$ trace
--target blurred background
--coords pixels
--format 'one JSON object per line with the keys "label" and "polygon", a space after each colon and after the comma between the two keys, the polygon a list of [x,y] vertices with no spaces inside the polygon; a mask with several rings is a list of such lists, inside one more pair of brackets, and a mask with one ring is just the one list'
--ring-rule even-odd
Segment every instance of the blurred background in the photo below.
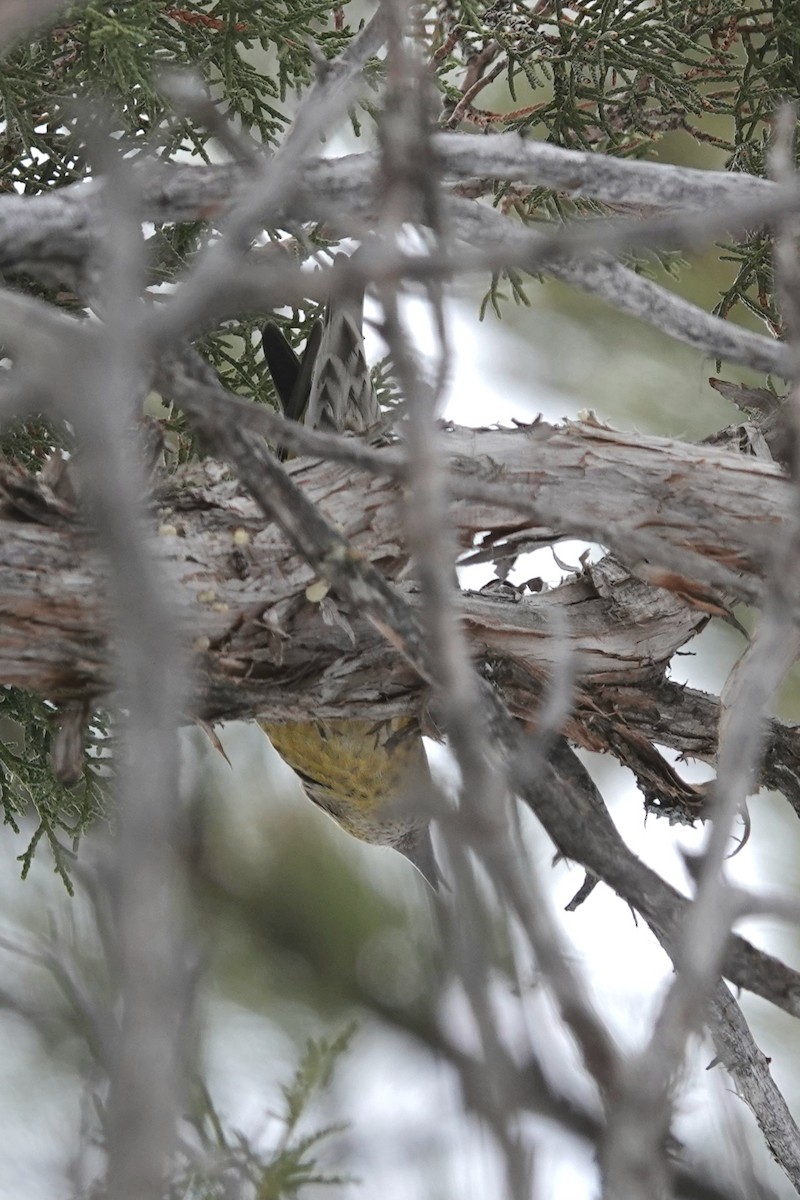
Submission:
{"label": "blurred background", "polygon": [[[467,1051],[477,1038],[463,994],[442,958],[433,905],[458,905],[457,895],[437,901],[407,863],[391,851],[359,845],[311,805],[256,725],[235,724],[216,730],[225,755],[202,728],[187,729],[183,735],[185,796],[196,816],[197,903],[189,952],[196,956],[197,1046],[207,1094],[196,1107],[246,1154],[259,1158],[328,1130],[313,1151],[334,1185],[304,1175],[308,1195],[385,1196],[388,1200],[481,1199],[502,1192],[501,1154],[490,1132],[469,1114],[456,1072],[435,1053],[424,1017],[429,1008]],[[696,440],[740,419],[738,412],[708,385],[710,375],[762,386],[764,379],[726,368],[557,283],[530,284],[528,307],[505,303],[502,317],[477,317],[486,282],[455,285],[447,302],[453,353],[446,417],[470,425],[573,418],[586,409],[615,427]],[[103,966],[89,890],[76,873],[77,897],[70,899],[42,844],[23,887],[16,858],[25,842],[23,835],[1,838],[3,919],[0,928],[0,1049],[6,1084],[0,1095],[5,1152],[0,1158],[0,1197],[46,1198],[89,1194],[99,1154],[91,1133],[93,1098],[102,1087],[87,1041],[91,1030],[75,1021],[68,966],[103,990]],[[584,878],[570,863],[553,864],[552,846],[525,812],[521,832],[531,869],[538,871],[598,1009],[626,1050],[642,1045],[671,974],[670,964],[646,928],[602,884],[574,914],[563,911]],[[534,1042],[554,1080],[582,1101],[594,1100],[532,962],[526,963],[498,912],[492,994],[502,1039],[515,1054]],[[675,1133],[704,1162],[733,1164],[750,1148],[775,1195],[793,1194],[764,1153],[748,1112],[713,1061],[711,1045],[697,1040],[687,1065]],[[700,833],[645,815],[631,776],[608,760],[586,757],[617,824],[632,849],[678,887],[687,887],[681,851],[698,847]],[[782,799],[762,793],[751,802],[753,836],[729,865],[732,878],[798,893],[797,822]],[[587,1148],[545,1122],[526,1117],[540,1194],[557,1200],[586,1200],[597,1193],[597,1166]],[[787,1016],[747,994],[740,1001],[785,1096],[800,1111],[800,1077],[795,1060],[796,1030]],[[716,619],[673,664],[673,677],[717,693],[742,648],[742,638]],[[653,263],[653,276],[708,311],[730,284],[733,268],[714,251],[685,262],[678,273]],[[721,168],[723,153],[678,132],[661,138],[651,155],[663,161]],[[797,962],[796,935],[764,919],[741,930],[756,944]],[[295,1129],[291,1108],[299,1063],[318,1081]],[[519,579],[537,573],[555,584],[565,573],[548,550],[519,567]],[[777,703],[781,716],[796,718],[800,698],[791,679]],[[500,112],[511,105],[502,80],[484,93],[481,102]],[[430,349],[424,309],[410,305],[409,316],[422,350]],[[342,130],[324,149],[333,155],[366,148]],[[451,770],[446,748],[430,746],[431,762],[446,780]],[[558,558],[579,568],[580,543],[558,546]],[[710,777],[702,763],[675,764],[688,780]],[[463,572],[462,586],[480,586],[487,573]],[[755,325],[755,318],[740,306],[731,317]],[[368,350],[376,362],[383,350],[372,335]],[[318,1075],[307,1046],[316,1038]],[[522,85],[514,104],[531,99]],[[329,1052],[332,1071],[319,1066]]]}

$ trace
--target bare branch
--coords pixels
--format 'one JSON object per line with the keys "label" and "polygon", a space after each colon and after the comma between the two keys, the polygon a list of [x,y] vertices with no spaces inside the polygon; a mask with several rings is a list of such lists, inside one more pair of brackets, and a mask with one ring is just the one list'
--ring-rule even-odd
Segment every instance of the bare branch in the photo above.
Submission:
{"label": "bare branch", "polygon": [[71,321],[51,342],[44,364],[37,357],[35,369],[49,371],[51,406],[72,421],[79,447],[76,464],[81,497],[107,563],[117,707],[124,713],[124,749],[117,776],[118,824],[107,901],[116,915],[118,982],[122,1004],[120,1035],[111,1060],[108,1136],[110,1188],[122,1200],[160,1197],[181,1108],[185,1003],[178,849],[180,828],[177,729],[187,690],[187,675],[179,629],[162,573],[150,552],[144,530],[143,500],[147,487],[146,476],[130,446],[130,426],[146,391],[137,316],[143,259],[136,194],[111,142],[96,131],[89,134],[92,150],[106,170],[110,236],[102,301],[105,324],[92,338],[84,338]]}
{"label": "bare branch", "polygon": [[795,1188],[800,1192],[800,1132],[784,1098],[772,1079],[768,1060],[755,1043],[739,1006],[723,983],[718,983],[711,999],[712,1020],[710,1026],[718,1057],[736,1084],[737,1091],[754,1114],[771,1152]]}
{"label": "bare branch", "polygon": [[[545,270],[705,353],[763,370],[789,375],[786,347],[714,317],[602,255],[584,263],[557,259],[557,248],[602,245],[612,236],[622,245],[686,244],[705,234],[751,218],[762,221],[797,204],[791,187],[784,197],[772,184],[746,177],[603,159],[600,166],[624,187],[631,171],[634,195],[649,196],[662,187],[667,202],[682,202],[702,211],[684,213],[671,224],[637,227],[632,223],[573,234],[557,235],[553,242],[486,207],[454,198],[445,202],[446,220],[459,238],[480,249],[468,259],[438,263],[433,259],[388,265],[387,272],[413,275],[448,274],[461,270],[485,270],[507,265],[530,270]],[[144,216],[154,220],[184,220],[209,214],[215,203],[221,207],[243,187],[253,199],[236,201],[244,226],[258,220],[273,223],[336,219],[336,214],[364,219],[375,212],[375,156],[306,162],[297,154],[277,176],[270,166],[271,187],[248,179],[248,170],[146,166],[143,170]],[[99,188],[81,185],[58,195],[36,198],[0,197],[0,264],[5,269],[31,269],[38,261],[50,271],[60,262],[74,266],[84,258],[99,227]],[[161,334],[161,346],[184,333],[247,307],[270,307],[298,300],[298,283],[252,273],[243,278],[239,265],[224,269],[219,248],[207,269],[217,291],[212,308],[192,292],[196,311],[175,314]],[[438,137],[458,139],[453,152],[471,163],[467,144],[493,144],[495,140],[452,134]],[[525,157],[541,152],[557,156],[571,153],[514,139]]]}

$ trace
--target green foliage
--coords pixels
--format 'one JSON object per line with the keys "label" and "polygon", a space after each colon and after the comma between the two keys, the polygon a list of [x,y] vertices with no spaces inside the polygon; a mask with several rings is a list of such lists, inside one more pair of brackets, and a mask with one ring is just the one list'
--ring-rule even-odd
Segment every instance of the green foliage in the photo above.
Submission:
{"label": "green foliage", "polygon": [[[339,51],[351,32],[326,30],[330,6],[323,0],[263,4],[258,0],[219,0],[209,5],[192,0],[173,6],[161,0],[127,0],[123,3],[94,0],[65,9],[40,35],[36,42],[21,45],[5,59],[0,79],[0,118],[6,125],[0,141],[4,188],[35,192],[82,177],[86,169],[70,133],[73,121],[71,103],[81,96],[104,97],[119,120],[120,127],[134,144],[156,144],[164,158],[183,148],[206,159],[208,134],[175,117],[157,84],[157,70],[167,67],[194,67],[240,125],[269,144],[277,141],[288,119],[282,107],[288,94],[311,81],[314,64],[306,41],[311,38],[330,56]],[[256,46],[270,53],[274,71],[259,70],[247,57]]]}
{"label": "green foliage", "polygon": [[204,1084],[198,1082],[198,1104],[193,1121],[206,1161],[200,1165],[194,1160],[178,1172],[168,1194],[176,1200],[223,1200],[241,1187],[259,1200],[288,1200],[299,1196],[308,1187],[342,1185],[351,1181],[320,1166],[319,1155],[329,1140],[346,1129],[344,1124],[326,1125],[303,1133],[301,1129],[315,1100],[328,1089],[333,1070],[350,1043],[356,1027],[351,1024],[334,1038],[309,1039],[292,1079],[281,1087],[284,1103],[282,1111],[272,1115],[276,1133],[257,1146],[242,1134],[231,1130],[216,1109]]}
{"label": "green foliage", "polygon": [[43,461],[54,448],[64,444],[63,431],[52,427],[50,423],[40,417],[30,417],[24,420],[12,422],[0,430],[0,455],[3,459],[19,463],[34,472],[41,468]]}
{"label": "green foliage", "polygon": [[350,1025],[331,1041],[309,1039],[306,1045],[305,1053],[291,1082],[282,1088],[286,1109],[285,1120],[288,1134],[294,1133],[303,1113],[316,1092],[328,1085],[334,1067],[339,1057],[346,1049],[355,1031],[355,1026]]}
{"label": "green foliage", "polygon": [[[769,119],[782,98],[798,98],[798,6],[700,0],[651,6],[607,0],[589,0],[575,8],[559,0],[534,12],[519,0],[451,0],[433,23],[436,75],[445,106],[441,124],[512,130],[564,146],[634,157],[650,156],[663,138],[676,133],[718,149],[730,169],[763,173]],[[6,58],[0,80],[2,187],[34,192],[69,182],[87,171],[73,129],[72,101],[87,94],[106,97],[129,141],[171,158],[178,150],[208,159],[209,132],[175,116],[158,87],[156,67],[195,67],[238,127],[266,143],[275,144],[287,126],[286,97],[308,85],[314,73],[310,39],[328,56],[338,53],[353,34],[345,5],[335,22],[328,0],[285,0],[265,5],[258,0],[219,0],[171,5],[164,0],[91,1],[60,13],[32,44],[22,44]],[[204,350],[235,391],[269,400],[253,323],[236,326],[204,342]],[[768,272],[753,267],[763,255],[749,243],[725,249],[737,271],[718,308],[725,315],[740,304],[772,323],[775,309]],[[199,224],[158,229],[152,241],[153,282],[173,282],[185,268],[204,230]],[[560,221],[573,215],[577,207],[545,189],[497,186],[492,199],[525,221]],[[509,274],[495,281],[483,304],[497,307],[505,296],[526,303],[522,278]],[[465,100],[462,80],[478,55],[487,57]],[[374,80],[383,68],[375,61],[365,74]]]}
{"label": "green foliage", "polygon": [[[683,135],[687,148],[707,144],[728,169],[763,174],[770,119],[782,100],[797,100],[800,81],[800,7],[797,3],[779,4],[740,3],[735,0],[695,0],[654,5],[593,0],[574,6],[558,0],[535,13],[517,0],[499,0],[489,5],[469,0],[455,0],[449,7],[439,69],[450,113],[457,107],[459,122],[473,127],[511,130],[565,147],[631,157],[651,157],[664,137]],[[775,328],[775,304],[766,248],[757,238],[726,249],[726,259],[735,263],[736,273],[717,310],[725,316],[740,304]],[[575,211],[547,189],[500,184],[494,191],[494,202],[529,222],[560,221]],[[453,83],[472,56],[484,50],[491,37],[502,50],[477,82],[475,95],[466,107]],[[507,297],[496,279],[483,304],[495,308]],[[515,302],[526,302],[518,280],[505,276]],[[483,108],[483,85],[500,65],[503,71],[484,93],[493,103]],[[658,256],[662,266],[674,272],[677,259]],[[646,271],[646,260],[632,264]]]}
{"label": "green foliage", "polygon": [[[42,840],[46,841],[52,853],[56,870],[70,892],[70,862],[81,836],[105,808],[100,771],[101,765],[108,766],[107,760],[101,757],[101,748],[107,744],[105,723],[98,715],[90,727],[90,750],[81,779],[69,788],[57,780],[50,767],[50,747],[53,723],[56,713],[53,706],[19,689],[0,689],[0,805],[3,815],[3,823],[19,833],[21,820],[34,813],[37,823],[26,850],[19,856],[24,877],[30,868],[34,853]],[[69,848],[62,843],[63,836],[70,844]]]}
{"label": "green foliage", "polygon": [[373,383],[381,407],[386,410],[397,409],[402,403],[402,396],[392,373],[390,360],[387,356],[381,360],[371,371]]}
{"label": "green foliage", "polygon": [[[339,53],[354,34],[351,26],[331,27],[331,5],[325,0],[285,0],[264,5],[260,0],[218,0],[211,4],[194,1],[173,5],[160,0],[127,0],[123,3],[92,0],[66,9],[31,42],[19,45],[4,61],[0,79],[0,189],[34,194],[81,179],[89,172],[81,148],[75,101],[100,97],[108,104],[112,120],[131,146],[170,159],[180,152],[208,161],[213,139],[207,130],[175,115],[171,103],[158,87],[159,72],[174,67],[195,69],[236,128],[268,145],[278,142],[291,116],[286,100],[311,82],[315,73],[310,41],[329,57]],[[265,401],[270,396],[261,361],[255,319],[230,326],[204,341],[202,349],[232,389]],[[207,230],[201,222],[158,228],[149,242],[149,286],[174,282],[185,270]],[[14,453],[24,460],[29,456],[17,441]],[[40,284],[27,289],[41,294]]]}
{"label": "green foliage", "polygon": [[[472,123],[515,129],[565,146],[630,156],[646,153],[654,140],[677,128],[684,129],[696,140],[710,140],[731,152],[744,136],[744,126],[739,121],[727,136],[715,137],[709,131],[705,119],[716,115],[732,121],[732,109],[743,93],[743,61],[746,56],[765,83],[768,72],[766,45],[778,39],[769,10],[727,0],[664,3],[655,6],[592,0],[574,8],[558,0],[541,16],[510,0],[500,0],[486,7],[466,0],[452,5],[464,33],[440,67],[445,72],[463,64],[464,48],[483,44],[492,36],[502,48],[507,65],[504,76],[509,90],[495,110],[470,108],[468,118]],[[762,121],[774,110],[776,95],[773,84],[771,100],[760,117]],[[792,19],[784,15],[777,24],[790,28]],[[523,99],[530,102],[511,110]]]}

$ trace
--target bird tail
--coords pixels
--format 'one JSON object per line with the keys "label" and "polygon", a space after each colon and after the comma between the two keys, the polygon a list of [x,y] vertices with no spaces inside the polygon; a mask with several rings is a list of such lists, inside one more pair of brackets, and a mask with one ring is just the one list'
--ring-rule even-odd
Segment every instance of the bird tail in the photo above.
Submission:
{"label": "bird tail", "polygon": [[366,360],[363,336],[363,290],[354,295],[341,297],[327,307],[320,344],[313,373],[305,423],[311,427],[332,432],[364,433],[381,421],[381,412]]}
{"label": "bird tail", "polygon": [[363,334],[363,289],[355,293],[341,297],[327,307],[323,322],[313,325],[302,357],[298,357],[276,324],[270,322],[263,328],[262,339],[265,356],[284,414],[313,428],[328,432],[363,434],[381,421],[381,412],[365,356]]}

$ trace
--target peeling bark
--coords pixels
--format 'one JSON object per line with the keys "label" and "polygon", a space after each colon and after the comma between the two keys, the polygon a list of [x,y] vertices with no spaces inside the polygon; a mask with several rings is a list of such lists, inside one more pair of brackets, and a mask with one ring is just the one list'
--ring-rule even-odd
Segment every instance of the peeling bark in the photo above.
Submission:
{"label": "peeling bark", "polygon": [[[569,673],[573,706],[563,728],[578,745],[610,752],[633,769],[650,804],[688,821],[702,811],[704,794],[681,780],[652,743],[714,761],[717,700],[667,682],[663,673],[673,654],[732,600],[757,597],[770,547],[790,504],[791,486],[776,466],[728,450],[623,434],[588,423],[555,428],[539,424],[514,431],[452,429],[448,434],[453,519],[462,551],[480,544],[500,556],[560,537],[603,535],[614,552],[553,589],[521,595],[508,588],[461,594],[461,613],[474,651],[514,714],[533,724],[555,673]],[[154,543],[197,660],[196,715],[206,720],[239,718],[388,717],[426,708],[426,688],[363,615],[343,610],[239,484],[212,460],[180,472],[162,484],[153,512]],[[0,678],[58,701],[101,700],[111,686],[105,639],[107,618],[102,569],[87,528],[42,482],[7,467],[2,478],[5,502],[0,515]],[[417,589],[404,546],[401,483],[332,462],[301,458],[288,468],[320,510],[344,532],[355,555],[373,562],[413,605]],[[782,787],[800,812],[800,749],[794,729],[776,723],[764,781]]]}

